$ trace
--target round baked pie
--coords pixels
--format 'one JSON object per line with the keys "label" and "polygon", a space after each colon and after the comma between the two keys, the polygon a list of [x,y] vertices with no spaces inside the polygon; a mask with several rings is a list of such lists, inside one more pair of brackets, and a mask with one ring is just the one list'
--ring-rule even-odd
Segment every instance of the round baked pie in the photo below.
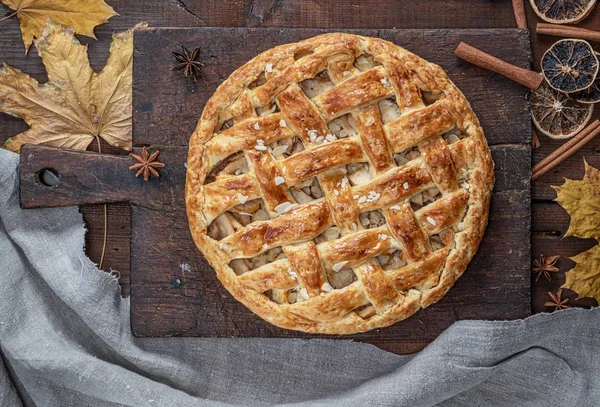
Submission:
{"label": "round baked pie", "polygon": [[216,91],[207,103],[190,143],[187,172],[186,203],[191,232],[197,246],[214,269],[219,280],[236,299],[265,320],[280,327],[314,333],[347,334],[388,326],[441,299],[464,271],[476,251],[485,231],[493,182],[493,164],[481,126],[463,94],[453,84],[442,69],[389,42],[380,39],[340,33],[332,33],[269,49],[236,70]]}

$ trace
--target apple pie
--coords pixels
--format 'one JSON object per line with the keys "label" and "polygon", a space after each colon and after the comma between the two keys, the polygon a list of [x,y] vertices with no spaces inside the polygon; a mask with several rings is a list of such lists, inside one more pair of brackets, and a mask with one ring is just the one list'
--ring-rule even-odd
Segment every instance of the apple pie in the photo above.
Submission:
{"label": "apple pie", "polygon": [[351,34],[332,33],[268,49],[235,71],[209,99],[190,142],[186,187],[187,214],[195,243],[231,295],[264,320],[283,328],[323,334],[350,334],[388,326],[441,299],[466,269],[484,234],[494,180],[492,159],[481,126],[465,97],[441,68],[388,41]]}

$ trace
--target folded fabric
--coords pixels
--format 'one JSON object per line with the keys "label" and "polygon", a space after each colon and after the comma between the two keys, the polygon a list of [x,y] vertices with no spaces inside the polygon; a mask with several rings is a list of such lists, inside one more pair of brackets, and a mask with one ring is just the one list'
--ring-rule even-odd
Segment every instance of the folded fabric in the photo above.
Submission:
{"label": "folded fabric", "polygon": [[573,309],[507,322],[463,321],[454,324],[422,352],[409,356],[398,356],[369,345],[343,340],[229,339],[180,338],[148,339],[133,338],[130,330],[129,300],[121,298],[117,280],[100,270],[83,254],[85,228],[78,208],[23,210],[18,205],[17,155],[0,149],[0,348],[2,359],[0,367],[0,406],[27,405],[52,406],[114,406],[272,405],[277,404],[367,406],[383,405],[396,406],[596,406],[600,404],[600,311]]}

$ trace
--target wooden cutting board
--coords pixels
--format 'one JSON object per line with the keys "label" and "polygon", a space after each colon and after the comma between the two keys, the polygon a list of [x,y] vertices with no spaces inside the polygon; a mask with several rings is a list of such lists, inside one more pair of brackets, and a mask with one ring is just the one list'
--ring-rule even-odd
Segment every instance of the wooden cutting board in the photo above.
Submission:
{"label": "wooden cutting board", "polygon": [[[28,208],[126,201],[131,202],[131,322],[134,335],[144,337],[183,336],[214,337],[318,337],[274,327],[254,315],[229,295],[194,245],[188,228],[184,199],[185,167],[188,141],[205,104],[219,84],[237,68],[260,52],[280,44],[294,42],[326,31],[316,29],[160,28],[135,31],[133,99],[134,111],[133,141],[136,152],[145,144],[161,150],[160,158],[166,165],[159,178],[146,183],[129,171],[130,158],[36,146],[24,146],[21,155],[21,205]],[[458,60],[452,53],[458,43],[464,41],[518,66],[530,68],[530,36],[526,30],[508,29],[478,30],[364,30],[349,31],[389,40],[444,68],[470,101],[484,128],[495,163],[496,180],[487,232],[477,254],[454,288],[438,303],[391,327],[345,337],[373,344],[397,353],[409,353],[422,349],[452,323],[462,319],[514,319],[530,315],[530,121],[526,89],[504,78]],[[170,52],[179,50],[182,44],[191,49],[201,45],[200,59],[206,64],[201,78],[193,80],[170,70],[176,63]],[[49,181],[43,170],[58,175],[57,183]]]}

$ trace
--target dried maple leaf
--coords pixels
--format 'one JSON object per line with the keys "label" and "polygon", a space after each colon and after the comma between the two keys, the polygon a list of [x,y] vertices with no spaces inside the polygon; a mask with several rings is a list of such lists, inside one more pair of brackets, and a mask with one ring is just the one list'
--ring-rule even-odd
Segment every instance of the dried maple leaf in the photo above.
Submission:
{"label": "dried maple leaf", "polygon": [[114,35],[106,65],[100,73],[94,72],[89,64],[86,46],[81,45],[74,35],[74,31],[49,22],[42,37],[36,41],[36,46],[48,73],[48,82],[42,85],[26,74],[5,64],[0,69],[0,111],[23,119],[30,125],[30,129],[8,140],[3,147],[17,152],[23,144],[43,144],[66,148],[85,149],[95,137],[100,137],[115,146],[130,150],[132,141],[131,131],[132,115],[132,71],[133,31],[147,24],[139,24],[131,30]]}
{"label": "dried maple leaf", "polygon": [[581,297],[594,297],[600,304],[600,245],[597,245],[592,248],[571,258],[576,263],[575,267],[566,273],[566,279],[565,283],[562,287],[575,291]]}
{"label": "dried maple leaf", "polygon": [[[556,201],[571,215],[571,223],[565,236],[572,236],[582,238],[593,238],[600,242],[600,171],[585,162],[585,174],[583,179],[579,181],[566,179],[562,186],[553,187],[557,192]],[[600,302],[600,246],[596,245],[591,249],[576,256],[571,259],[576,263],[575,267],[566,273],[566,282],[562,287],[575,291],[581,297],[593,297]]]}
{"label": "dried maple leaf", "polygon": [[556,201],[568,212],[571,217],[571,222],[565,236],[573,236],[581,238],[593,238],[600,241],[600,171],[591,166],[584,160],[585,174],[582,180],[573,180],[565,179],[565,183],[561,186],[552,187],[557,191],[557,196]]}
{"label": "dried maple leaf", "polygon": [[118,15],[113,9],[102,0],[88,0],[84,1],[78,0],[1,0],[6,6],[14,10],[20,22],[22,37],[26,51],[30,48],[34,37],[40,39],[48,18],[56,23],[73,28],[75,33],[95,38],[93,30],[98,25],[108,22],[109,18]]}

